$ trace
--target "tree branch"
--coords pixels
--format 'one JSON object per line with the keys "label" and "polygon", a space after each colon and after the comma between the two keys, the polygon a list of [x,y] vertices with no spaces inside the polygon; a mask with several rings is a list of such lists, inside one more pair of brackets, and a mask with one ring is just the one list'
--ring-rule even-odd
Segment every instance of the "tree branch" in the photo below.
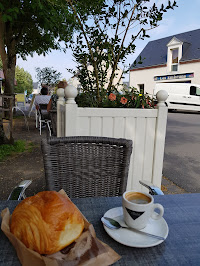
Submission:
{"label": "tree branch", "polygon": [[75,8],[71,0],[67,0],[67,1],[70,5],[77,19],[82,31],[86,41],[90,54],[92,59],[93,65],[95,72],[96,81],[97,89],[97,95],[98,99],[100,99],[99,86],[98,72],[95,59],[94,60],[94,55],[91,48],[90,44],[85,31],[84,28],[83,23],[82,23],[80,18],[77,13]]}
{"label": "tree branch", "polygon": [[135,12],[137,5],[138,4],[135,4],[132,11],[131,16],[130,16],[128,24],[125,31],[125,34],[124,34],[122,42],[117,56],[116,61],[113,66],[112,72],[109,84],[108,87],[108,91],[111,88],[115,73],[118,61],[119,61],[120,54],[123,47],[126,36],[129,29],[130,24],[132,20],[132,18]]}

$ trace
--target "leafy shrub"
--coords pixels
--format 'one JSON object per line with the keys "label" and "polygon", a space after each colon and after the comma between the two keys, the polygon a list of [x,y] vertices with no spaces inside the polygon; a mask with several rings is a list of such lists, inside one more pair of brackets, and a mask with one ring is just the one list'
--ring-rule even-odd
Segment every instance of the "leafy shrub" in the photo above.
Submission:
{"label": "leafy shrub", "polygon": [[79,107],[93,107],[114,108],[144,108],[142,109],[150,108],[154,108],[155,106],[155,99],[151,97],[146,93],[147,94],[142,94],[138,92],[136,88],[131,88],[129,91],[125,90],[121,93],[117,91],[110,93],[109,93],[105,91],[101,96],[101,101],[99,102],[96,97],[96,93],[91,91],[89,92],[83,92],[79,94],[76,98],[76,101]]}

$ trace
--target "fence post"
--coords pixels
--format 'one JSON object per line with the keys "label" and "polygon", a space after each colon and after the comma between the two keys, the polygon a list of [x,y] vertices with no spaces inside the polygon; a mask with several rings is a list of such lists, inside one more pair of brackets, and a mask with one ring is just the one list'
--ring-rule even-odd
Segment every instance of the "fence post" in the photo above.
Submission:
{"label": "fence post", "polygon": [[75,97],[77,96],[77,88],[72,85],[68,85],[65,89],[65,96],[66,100],[65,109],[65,136],[76,136],[76,132],[77,114],[77,107],[78,107],[75,101]]}
{"label": "fence post", "polygon": [[64,95],[64,88],[58,88],[57,91],[58,100],[57,101],[57,137],[61,137],[62,135],[62,127],[64,122],[62,118],[63,116],[61,112],[61,107],[64,106],[65,102]]}
{"label": "fence post", "polygon": [[158,111],[158,114],[156,126],[155,140],[154,155],[153,168],[152,183],[156,186],[161,187],[162,175],[163,166],[164,152],[165,142],[166,130],[167,120],[168,108],[165,103],[166,100],[168,96],[168,94],[165,90],[161,90],[157,92],[156,96],[158,101],[157,107]]}

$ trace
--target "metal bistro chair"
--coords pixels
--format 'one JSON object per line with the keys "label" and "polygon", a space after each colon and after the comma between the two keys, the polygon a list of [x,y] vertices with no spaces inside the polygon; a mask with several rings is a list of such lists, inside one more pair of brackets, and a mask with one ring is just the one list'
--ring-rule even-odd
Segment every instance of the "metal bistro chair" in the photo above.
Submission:
{"label": "metal bistro chair", "polygon": [[97,137],[79,136],[77,137],[65,137],[59,138],[53,137],[42,140],[42,149],[44,164],[46,183],[46,189],[59,191],[60,189],[64,189],[70,198],[107,196],[109,197],[122,195],[126,189],[129,166],[132,149],[132,140],[118,139],[102,137]]}
{"label": "metal bistro chair", "polygon": [[49,135],[51,136],[51,130],[50,125],[51,121],[49,113],[47,111],[47,104],[39,104],[39,120],[40,134],[41,136],[42,126],[43,122],[47,127],[49,131]]}
{"label": "metal bistro chair", "polygon": [[51,135],[53,136],[57,136],[57,110],[51,110],[49,111],[51,122]]}

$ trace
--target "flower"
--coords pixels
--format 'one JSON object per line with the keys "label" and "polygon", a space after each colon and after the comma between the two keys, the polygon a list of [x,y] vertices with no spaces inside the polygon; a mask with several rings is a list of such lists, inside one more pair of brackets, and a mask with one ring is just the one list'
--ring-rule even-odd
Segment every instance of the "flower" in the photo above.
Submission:
{"label": "flower", "polygon": [[139,96],[142,96],[142,94],[139,94]]}
{"label": "flower", "polygon": [[116,95],[112,93],[110,93],[109,98],[108,96],[109,100],[114,101],[116,100]]}
{"label": "flower", "polygon": [[120,101],[122,104],[126,104],[127,102],[127,98],[123,97],[122,96]]}

